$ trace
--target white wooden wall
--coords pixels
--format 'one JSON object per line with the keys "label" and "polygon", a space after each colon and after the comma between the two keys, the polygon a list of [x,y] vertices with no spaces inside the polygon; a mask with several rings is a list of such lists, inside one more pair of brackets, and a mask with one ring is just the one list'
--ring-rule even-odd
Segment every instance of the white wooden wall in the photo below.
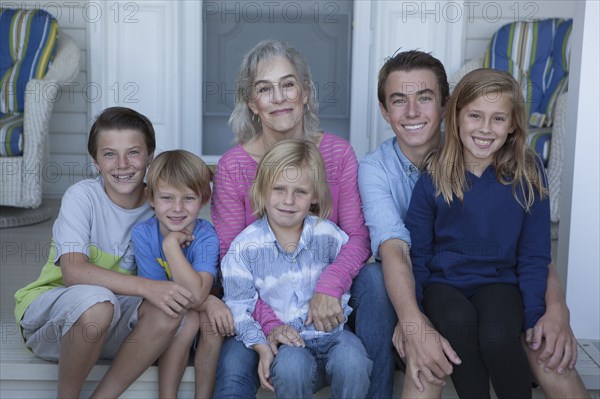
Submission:
{"label": "white wooden wall", "polygon": [[561,207],[558,256],[559,267],[567,270],[567,303],[571,311],[571,324],[575,335],[579,338],[600,340],[600,249],[598,244],[600,240],[600,163],[598,158],[600,143],[598,132],[600,100],[598,89],[600,82],[598,71],[600,63],[600,54],[598,43],[600,32],[598,21],[600,6],[598,1],[577,2],[573,34],[572,57],[581,60],[578,64],[571,63],[569,101],[567,117],[567,131],[573,136],[565,142],[565,158],[561,194]]}
{"label": "white wooden wall", "polygon": [[434,1],[424,2],[379,0],[372,3],[372,21],[373,49],[371,53],[371,68],[369,82],[371,89],[369,108],[372,117],[369,128],[370,138],[370,151],[374,150],[380,143],[394,135],[391,128],[381,115],[377,98],[377,79],[379,70],[387,58],[399,51],[405,51],[415,49],[430,52],[448,68],[459,68],[462,61],[462,39],[464,35],[464,24],[462,18],[454,19],[463,7],[462,1],[453,1],[450,6],[444,6],[444,2]]}

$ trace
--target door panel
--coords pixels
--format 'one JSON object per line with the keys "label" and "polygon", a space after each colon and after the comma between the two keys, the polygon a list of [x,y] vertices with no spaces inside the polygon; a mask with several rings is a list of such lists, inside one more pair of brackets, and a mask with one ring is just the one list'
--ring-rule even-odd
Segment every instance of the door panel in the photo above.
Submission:
{"label": "door panel", "polygon": [[241,61],[246,52],[261,40],[276,39],[288,42],[302,53],[310,65],[316,89],[322,129],[349,139],[349,131],[352,1],[294,1],[260,2],[219,1],[203,3],[203,77],[202,82],[203,122],[202,153],[206,155],[221,155],[233,145],[233,134],[228,127],[227,122],[233,108],[235,89],[234,84]]}

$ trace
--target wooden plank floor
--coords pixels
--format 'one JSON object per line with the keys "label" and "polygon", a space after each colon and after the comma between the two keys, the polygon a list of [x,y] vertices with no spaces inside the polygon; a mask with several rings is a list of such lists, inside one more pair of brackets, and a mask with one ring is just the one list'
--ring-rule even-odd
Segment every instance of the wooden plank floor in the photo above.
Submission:
{"label": "wooden plank floor", "polygon": [[[5,399],[15,398],[40,399],[52,398],[55,394],[57,371],[56,364],[39,359],[29,352],[22,344],[13,314],[14,306],[14,292],[36,278],[47,258],[51,239],[51,232],[54,218],[58,212],[59,200],[44,200],[52,205],[55,212],[53,219],[34,225],[16,228],[0,229],[0,323],[1,327],[0,348],[0,398]],[[600,399],[600,356],[597,342],[586,341],[580,342],[578,368],[594,399]],[[152,366],[122,397],[127,398],[157,398],[157,368]],[[107,367],[107,362],[101,362],[92,370],[82,396],[88,396],[100,380]],[[187,368],[180,391],[182,398],[193,398],[193,368]],[[402,388],[403,375],[398,371],[395,386],[396,398]],[[444,398],[458,398],[450,383],[443,393]],[[272,399],[275,395],[261,390],[257,397],[263,399]],[[328,398],[328,389],[323,389],[314,398]],[[533,391],[534,398],[539,399],[544,397],[539,389]],[[204,207],[200,216],[209,219],[208,209]]]}

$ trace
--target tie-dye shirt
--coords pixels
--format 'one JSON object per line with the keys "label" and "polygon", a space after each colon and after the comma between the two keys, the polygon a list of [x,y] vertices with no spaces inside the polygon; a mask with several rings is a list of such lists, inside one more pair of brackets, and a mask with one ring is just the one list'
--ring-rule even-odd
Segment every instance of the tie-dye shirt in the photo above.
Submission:
{"label": "tie-dye shirt", "polygon": [[[252,316],[257,301],[259,297],[272,309],[280,320],[296,329],[305,340],[336,332],[343,328],[343,323],[329,333],[316,330],[313,324],[305,326],[310,301],[319,277],[325,268],[332,263],[342,247],[348,240],[348,236],[332,222],[311,216],[305,218],[302,234],[294,252],[288,252],[276,239],[265,216],[244,229],[233,242],[221,265],[225,295],[223,299],[233,313],[237,338],[250,348],[254,345],[267,342],[260,325]],[[342,294],[341,304],[346,318],[352,310],[348,305],[349,293]]]}

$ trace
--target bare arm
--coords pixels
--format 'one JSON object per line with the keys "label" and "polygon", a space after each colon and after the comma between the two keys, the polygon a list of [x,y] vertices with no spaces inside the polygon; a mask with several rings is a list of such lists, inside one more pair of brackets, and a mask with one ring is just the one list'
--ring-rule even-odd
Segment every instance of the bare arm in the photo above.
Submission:
{"label": "bare arm", "polygon": [[404,320],[413,319],[422,313],[416,303],[415,282],[410,261],[408,244],[402,240],[396,239],[390,239],[381,244],[379,251],[382,259],[382,265],[387,291],[398,316]]}
{"label": "bare arm", "polygon": [[257,344],[252,347],[259,354],[258,371],[259,378],[262,388],[274,392],[275,390],[271,380],[270,369],[274,359],[274,355],[269,345],[267,344]]}
{"label": "bare arm", "polygon": [[63,283],[67,286],[79,284],[86,284],[102,286],[110,290],[116,294],[123,295],[140,296],[146,299],[172,317],[177,317],[194,303],[194,297],[188,289],[173,282],[152,280],[105,269],[90,263],[88,257],[81,253],[72,252],[64,254],[60,257],[60,264],[63,276]]}
{"label": "bare arm", "polygon": [[396,311],[399,321],[394,334],[394,345],[401,355],[405,355],[410,376],[415,385],[421,392],[424,388],[418,372],[421,372],[427,382],[439,385],[443,384],[445,376],[451,374],[453,369],[448,359],[455,364],[460,364],[460,360],[446,339],[437,333],[427,318],[420,310],[416,302],[415,282],[410,261],[408,243],[398,239],[391,239],[382,243],[379,249],[387,292]]}
{"label": "bare arm", "polygon": [[183,286],[193,293],[196,300],[194,306],[196,307],[205,301],[209,294],[213,283],[213,278],[211,274],[207,272],[196,272],[183,253],[181,246],[188,244],[194,239],[193,235],[185,232],[171,232],[164,237],[162,246],[170,269],[171,269],[173,281]]}
{"label": "bare arm", "polygon": [[545,368],[548,372],[556,370],[561,374],[567,369],[574,369],[577,359],[577,342],[569,323],[570,317],[570,313],[565,301],[565,297],[563,288],[554,265],[550,263],[547,284],[547,288],[545,296],[546,306],[546,311],[535,326],[532,332],[527,335],[527,342],[530,349],[534,351],[538,351],[542,345],[542,341],[546,341],[543,350],[538,354],[537,359],[539,364],[545,363]]}
{"label": "bare arm", "polygon": [[193,308],[198,311],[205,313],[212,326],[212,330],[217,332],[223,336],[230,336],[234,334],[234,327],[232,315],[228,307],[218,298],[210,294],[213,282],[213,278],[211,274],[206,272],[196,272],[185,257],[180,246],[190,242],[194,239],[192,235],[179,232],[171,232],[163,239],[163,249],[173,276],[173,281],[179,283],[195,294],[196,298]]}

